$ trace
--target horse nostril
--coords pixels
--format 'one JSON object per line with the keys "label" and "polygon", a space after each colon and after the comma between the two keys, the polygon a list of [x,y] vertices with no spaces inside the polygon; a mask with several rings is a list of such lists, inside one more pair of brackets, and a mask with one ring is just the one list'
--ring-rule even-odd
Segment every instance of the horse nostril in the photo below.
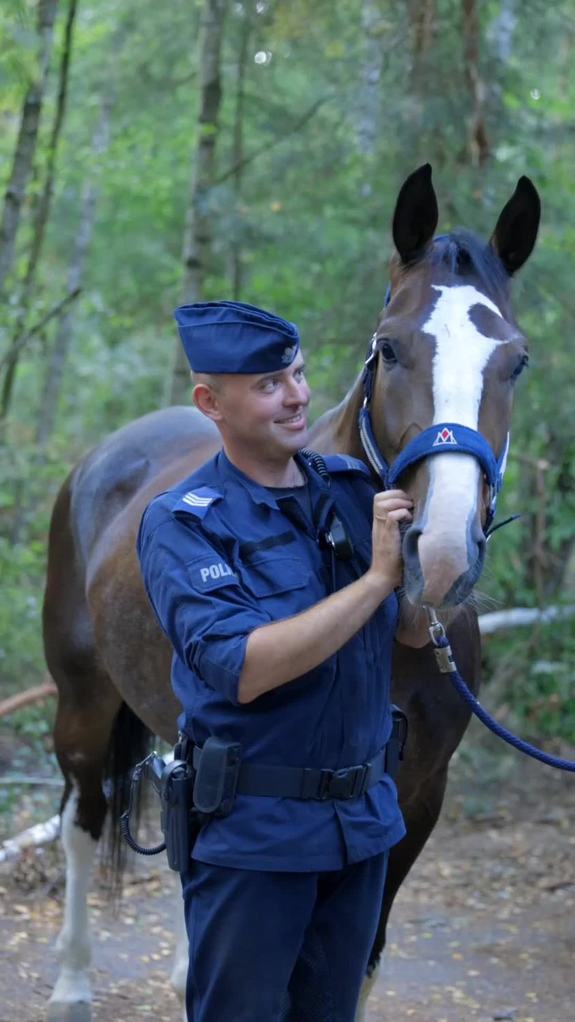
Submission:
{"label": "horse nostril", "polygon": [[[482,569],[484,561],[486,549],[486,538],[482,530],[480,533],[475,539],[476,549],[477,552],[476,557],[476,563],[478,570],[478,577]],[[473,564],[473,560],[469,562]]]}
{"label": "horse nostril", "polygon": [[403,539],[403,556],[404,560],[407,564],[414,565],[418,563],[418,542],[423,530],[419,525],[412,525],[406,532]]}
{"label": "horse nostril", "polygon": [[472,566],[478,558],[482,562],[485,554],[486,542],[486,538],[482,528],[479,524],[474,524],[469,533],[469,562]]}

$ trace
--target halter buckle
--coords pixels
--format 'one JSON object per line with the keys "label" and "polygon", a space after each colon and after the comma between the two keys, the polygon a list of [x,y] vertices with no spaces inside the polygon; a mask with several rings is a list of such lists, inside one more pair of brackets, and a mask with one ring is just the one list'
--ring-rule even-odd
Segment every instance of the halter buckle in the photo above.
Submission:
{"label": "halter buckle", "polygon": [[375,332],[372,337],[370,343],[370,350],[368,355],[364,363],[364,367],[369,367],[375,358],[377,353],[377,333]]}

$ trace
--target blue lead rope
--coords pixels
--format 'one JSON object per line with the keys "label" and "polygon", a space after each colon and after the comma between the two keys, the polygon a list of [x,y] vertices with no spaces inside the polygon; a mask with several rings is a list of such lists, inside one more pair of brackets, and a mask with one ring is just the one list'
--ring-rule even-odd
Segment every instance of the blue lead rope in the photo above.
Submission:
{"label": "blue lead rope", "polygon": [[575,762],[567,759],[549,754],[514,735],[494,719],[485,709],[470,690],[458,670],[444,627],[438,620],[434,609],[427,608],[430,621],[429,631],[440,671],[449,675],[451,681],[457,691],[470,708],[473,714],[494,734],[519,751],[547,765],[564,771],[575,772]]}

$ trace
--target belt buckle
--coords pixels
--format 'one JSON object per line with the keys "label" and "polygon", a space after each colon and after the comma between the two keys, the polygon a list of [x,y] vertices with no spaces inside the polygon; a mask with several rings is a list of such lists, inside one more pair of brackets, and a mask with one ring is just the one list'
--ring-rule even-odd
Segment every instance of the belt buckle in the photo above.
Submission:
{"label": "belt buckle", "polygon": [[319,799],[324,800],[328,798],[344,800],[349,800],[358,796],[362,791],[368,767],[364,764],[353,767],[349,767],[331,771],[327,770],[321,772],[318,795]]}
{"label": "belt buckle", "polygon": [[364,763],[355,768],[356,772],[351,792],[348,798],[354,798],[364,794],[364,787],[370,764],[368,763]]}
{"label": "belt buckle", "polygon": [[332,780],[334,775],[334,771],[327,769],[321,769],[320,774],[317,794],[316,797],[319,800],[327,800],[330,796],[330,791]]}

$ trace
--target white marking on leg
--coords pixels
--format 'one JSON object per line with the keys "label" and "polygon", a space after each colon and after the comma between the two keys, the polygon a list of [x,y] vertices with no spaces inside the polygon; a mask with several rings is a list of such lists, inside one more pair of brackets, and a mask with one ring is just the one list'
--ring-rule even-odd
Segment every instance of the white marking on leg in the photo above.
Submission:
{"label": "white marking on leg", "polygon": [[176,937],[176,946],[170,982],[182,1004],[185,1004],[185,997],[189,958],[189,945],[185,922],[184,905],[180,885],[178,880],[177,902],[175,915],[176,921],[175,933]]}
{"label": "white marking on leg", "polygon": [[355,1022],[367,1022],[368,1018],[368,1007],[367,1002],[377,979],[378,968],[375,968],[370,975],[366,976],[363,982],[360,993],[356,1015]]}
{"label": "white marking on leg", "polygon": [[[490,299],[470,285],[458,286],[433,286],[441,294],[423,330],[434,338],[433,377],[434,423],[454,422],[477,430],[485,369],[493,352],[504,340],[489,338],[480,332],[470,318],[469,313],[474,306],[482,306],[501,317],[500,310]],[[419,542],[419,555],[428,598],[433,590],[433,579],[442,578],[442,584],[437,583],[437,594],[443,587],[443,595],[468,567],[467,531],[469,522],[475,514],[481,474],[479,463],[471,454],[435,454],[428,462],[430,482],[426,504],[422,516],[426,524]]]}
{"label": "white marking on leg", "polygon": [[[89,931],[87,898],[92,875],[97,842],[75,822],[78,800],[78,789],[74,786],[63,812],[61,830],[66,859],[66,883],[63,926],[57,941],[57,950],[61,963],[61,969],[49,1003],[53,1006],[92,1001],[87,970],[91,959],[91,946]],[[58,1018],[53,1009],[49,1017]]]}

